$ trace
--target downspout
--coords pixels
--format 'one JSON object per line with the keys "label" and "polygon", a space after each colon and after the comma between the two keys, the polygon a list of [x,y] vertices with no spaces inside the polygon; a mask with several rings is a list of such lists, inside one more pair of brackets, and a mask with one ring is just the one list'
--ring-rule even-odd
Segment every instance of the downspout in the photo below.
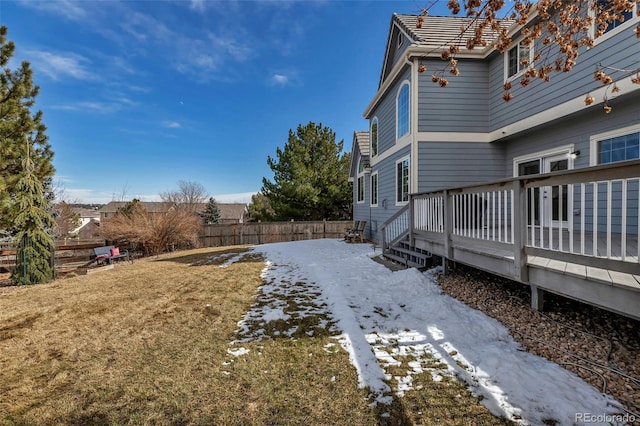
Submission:
{"label": "downspout", "polygon": [[414,193],[418,192],[418,120],[418,100],[419,86],[418,59],[414,57],[411,61],[407,57],[407,62],[411,67],[411,118],[411,159],[410,164],[411,170],[410,189],[410,193]]}
{"label": "downspout", "polygon": [[[407,56],[406,61],[411,67],[411,71],[410,120],[411,133],[410,164],[410,187],[409,192],[412,194],[418,192],[418,129],[418,92],[419,78],[417,58],[411,60]],[[409,198],[409,239],[411,246],[414,246],[413,227],[414,220],[413,216],[414,212],[413,205],[413,201],[410,194]]]}

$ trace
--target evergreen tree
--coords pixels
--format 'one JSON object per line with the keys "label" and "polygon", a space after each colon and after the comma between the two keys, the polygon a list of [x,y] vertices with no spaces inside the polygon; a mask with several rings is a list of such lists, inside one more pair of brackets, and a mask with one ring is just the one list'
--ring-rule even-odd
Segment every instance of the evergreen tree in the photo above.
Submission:
{"label": "evergreen tree", "polygon": [[290,129],[288,141],[284,149],[276,148],[277,160],[269,156],[267,161],[274,174],[274,183],[263,177],[262,193],[266,196],[273,211],[275,220],[333,220],[349,218],[352,192],[348,177],[350,154],[342,152],[344,141],[336,143],[335,134],[330,128],[310,122],[305,126],[299,125],[295,133]]}
{"label": "evergreen tree", "polygon": [[252,195],[250,203],[248,207],[249,216],[252,221],[272,221],[274,217],[274,212],[270,205],[267,197],[261,192]]}
{"label": "evergreen tree", "polygon": [[31,111],[40,88],[33,84],[32,71],[27,61],[23,62],[17,70],[13,71],[8,66],[15,49],[14,43],[7,40],[7,28],[3,25],[0,29],[0,98],[0,229],[12,228],[11,234],[15,234],[15,220],[20,211],[18,204],[19,180],[24,178],[23,160],[29,150],[32,168],[28,173],[42,184],[44,199],[51,204],[53,200],[52,180],[54,171],[52,163],[53,154],[46,135],[46,128],[42,121],[42,112],[39,111],[32,115]]}
{"label": "evergreen tree", "polygon": [[16,186],[16,204],[20,212],[15,219],[15,226],[18,230],[15,240],[15,244],[17,248],[17,264],[12,276],[12,281],[17,284],[34,284],[46,282],[53,278],[53,270],[51,258],[54,247],[54,241],[49,232],[56,223],[48,212],[49,202],[45,199],[44,187],[34,172],[34,165],[28,154],[23,162],[23,169],[20,174]]}
{"label": "evergreen tree", "polygon": [[221,223],[221,216],[218,204],[214,198],[210,197],[207,204],[205,210],[201,214],[204,225],[211,224],[216,224]]}

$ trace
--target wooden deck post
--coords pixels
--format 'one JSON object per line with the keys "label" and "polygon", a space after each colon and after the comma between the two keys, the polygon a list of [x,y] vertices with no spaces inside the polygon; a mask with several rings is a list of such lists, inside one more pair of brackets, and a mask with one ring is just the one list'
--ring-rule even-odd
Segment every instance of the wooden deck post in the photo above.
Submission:
{"label": "wooden deck post", "polygon": [[415,221],[414,216],[415,212],[414,207],[414,200],[412,196],[413,195],[409,195],[409,215],[408,220],[409,242],[411,247],[415,247],[414,234],[414,227]]}
{"label": "wooden deck post", "polygon": [[514,279],[523,283],[528,283],[528,274],[527,259],[525,251],[527,223],[526,196],[527,192],[524,183],[522,179],[514,178],[512,187],[513,197],[512,203],[513,207],[513,226],[514,234],[513,238],[514,258]]}
{"label": "wooden deck post", "polygon": [[446,189],[443,193],[444,223],[444,247],[443,266],[443,272],[445,275],[449,272],[448,267],[447,260],[453,260],[453,251],[451,239],[451,235],[453,231],[453,216],[451,196]]}
{"label": "wooden deck post", "polygon": [[545,294],[544,290],[540,289],[535,285],[531,284],[531,309],[538,311],[542,311],[544,303],[544,294]]}

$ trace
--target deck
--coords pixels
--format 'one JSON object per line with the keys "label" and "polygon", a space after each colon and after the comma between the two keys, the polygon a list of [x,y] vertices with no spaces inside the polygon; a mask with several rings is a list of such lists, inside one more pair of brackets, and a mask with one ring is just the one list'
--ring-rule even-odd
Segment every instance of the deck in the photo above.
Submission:
{"label": "deck", "polygon": [[545,290],[613,311],[640,320],[640,268],[638,230],[640,210],[640,160],[611,165],[594,167],[550,174],[521,177],[472,186],[411,195],[409,204],[381,227],[383,250],[401,240],[408,240],[411,245],[448,260],[463,263],[532,286],[532,307],[542,309]]}

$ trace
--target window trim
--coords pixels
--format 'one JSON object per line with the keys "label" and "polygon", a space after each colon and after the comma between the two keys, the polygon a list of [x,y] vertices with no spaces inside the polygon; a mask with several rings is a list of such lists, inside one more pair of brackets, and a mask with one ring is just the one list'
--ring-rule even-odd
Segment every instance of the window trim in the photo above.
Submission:
{"label": "window trim", "polygon": [[[411,165],[410,156],[408,155],[398,159],[395,163],[395,179],[394,183],[395,189],[395,206],[403,206],[408,204],[409,200],[409,196],[411,189]],[[400,176],[398,174],[398,165],[407,161],[407,201],[400,201],[398,196],[403,195],[398,193],[398,186]]]}
{"label": "window trim", "polygon": [[[379,199],[378,200],[379,192],[379,185],[378,172],[377,170],[371,174],[370,177],[370,207],[378,207],[378,203]],[[374,192],[374,184],[373,186],[374,176],[376,181],[375,188],[375,195]],[[373,204],[374,197],[376,202],[374,203]]]}
{"label": "window trim", "polygon": [[638,15],[638,5],[634,2],[634,8],[631,14],[631,19],[625,20],[625,22],[611,30],[606,32],[599,37],[596,38],[596,32],[595,11],[591,8],[589,8],[588,15],[592,18],[594,18],[594,21],[591,27],[590,37],[594,40],[594,45],[601,43],[630,27],[631,27],[640,22],[640,15]]}
{"label": "window trim", "polygon": [[[624,127],[601,133],[592,135],[590,138],[590,157],[589,162],[590,166],[600,165],[599,161],[599,144],[602,140],[611,139],[616,137],[623,136],[631,134],[640,132],[640,124]],[[632,160],[622,160],[625,161],[634,161]],[[603,163],[606,164],[613,164],[611,163]]]}
{"label": "window trim", "polygon": [[[397,91],[396,96],[396,142],[411,134],[411,85],[409,80],[404,80],[400,85]],[[401,135],[399,134],[400,130],[400,123],[399,104],[401,93],[404,89],[406,85],[407,89],[407,116],[406,120],[407,122],[407,126],[406,132]]]}
{"label": "window trim", "polygon": [[[528,45],[529,49],[529,64],[526,66],[520,64],[521,58],[520,60],[519,53],[520,45],[524,38],[525,37],[521,37],[511,44],[504,54],[504,82],[512,81],[522,76],[527,69],[533,66],[534,50],[534,44],[533,42]],[[510,76],[509,75],[509,53],[516,47],[518,54],[518,69],[516,73]]]}
{"label": "window trim", "polygon": [[[361,156],[358,162],[358,171],[356,181],[356,203],[361,204],[365,203],[366,199],[366,191],[365,172],[364,165]],[[362,199],[360,199],[361,192],[360,189],[362,189]]]}
{"label": "window trim", "polygon": [[[379,152],[379,121],[377,117],[378,116],[374,116],[371,121],[370,130],[370,154],[372,158],[377,156]],[[376,134],[375,143],[375,151],[374,149],[373,128],[374,124],[376,127],[375,136]]]}

